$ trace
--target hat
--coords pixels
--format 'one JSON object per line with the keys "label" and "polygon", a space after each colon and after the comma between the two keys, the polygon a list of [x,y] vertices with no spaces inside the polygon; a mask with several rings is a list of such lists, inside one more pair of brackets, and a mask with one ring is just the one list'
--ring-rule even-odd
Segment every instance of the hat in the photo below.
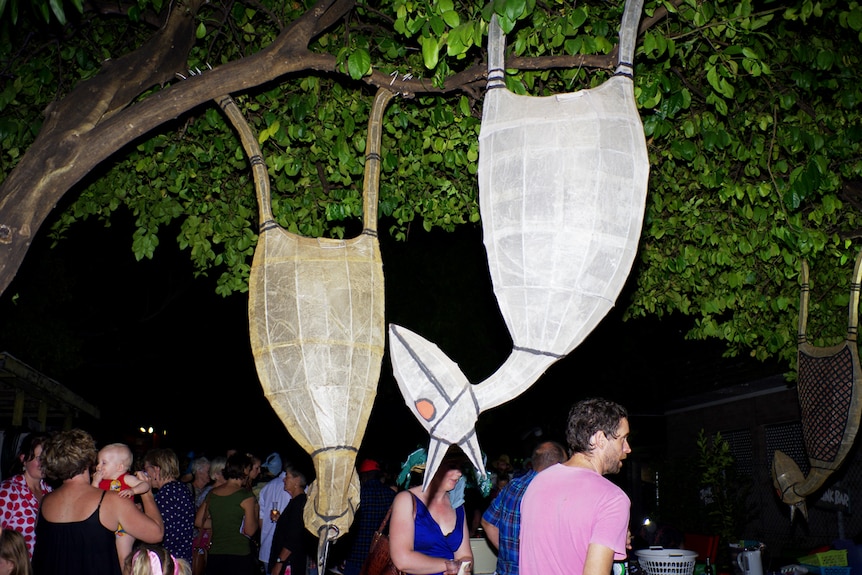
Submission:
{"label": "hat", "polygon": [[427,458],[427,451],[420,447],[409,455],[406,460],[402,465],[401,470],[397,478],[396,483],[398,485],[404,486],[405,488],[409,487],[410,479],[410,473],[415,472],[424,472]]}
{"label": "hat", "polygon": [[378,462],[372,459],[364,459],[360,464],[358,470],[359,473],[362,473],[374,471],[380,471],[381,468]]}
{"label": "hat", "polygon": [[262,466],[264,468],[273,475],[278,475],[281,473],[283,465],[279,454],[274,452],[269,455],[266,459]]}

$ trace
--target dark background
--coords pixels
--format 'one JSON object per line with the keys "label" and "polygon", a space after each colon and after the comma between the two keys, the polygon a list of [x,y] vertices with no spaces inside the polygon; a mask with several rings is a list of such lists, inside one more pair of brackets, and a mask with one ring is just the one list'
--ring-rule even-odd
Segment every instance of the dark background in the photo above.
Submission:
{"label": "dark background", "polygon": [[[217,272],[196,278],[187,254],[176,247],[177,230],[166,229],[153,260],[136,261],[131,249],[134,220],[128,213],[116,213],[109,228],[94,220],[74,225],[67,238],[53,247],[44,232],[37,238],[15,280],[0,299],[0,349],[56,380],[101,409],[101,419],[90,424],[101,441],[153,441],[136,430],[142,426],[156,428],[160,445],[212,455],[233,447],[264,455],[276,449],[290,457],[303,456],[265,399],[256,375],[248,337],[247,294],[216,295]],[[663,414],[670,405],[703,392],[785,371],[777,362],[762,364],[746,358],[724,358],[721,342],[690,342],[683,337],[693,320],[680,316],[622,321],[622,313],[630,293],[626,288],[611,313],[577,350],[551,367],[525,394],[481,415],[477,427],[481,446],[491,459],[502,452],[524,458],[538,437],[562,440],[566,414],[573,401],[598,394],[623,403],[631,412],[633,449],[662,447],[664,430]],[[503,363],[511,349],[511,341],[493,295],[479,226],[461,226],[455,233],[425,232],[417,221],[405,243],[391,240],[384,220],[380,226],[386,285],[386,322],[402,325],[430,339],[459,364],[472,383],[483,381]],[[383,362],[377,396],[360,454],[398,462],[417,447],[427,445],[427,434],[405,406],[386,355]],[[629,282],[637,276],[637,261]]]}

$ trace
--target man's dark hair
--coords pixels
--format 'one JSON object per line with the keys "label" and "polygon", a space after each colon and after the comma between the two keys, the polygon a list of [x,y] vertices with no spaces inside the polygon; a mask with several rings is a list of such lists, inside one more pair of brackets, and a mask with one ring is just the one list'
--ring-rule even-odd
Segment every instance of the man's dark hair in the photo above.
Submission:
{"label": "man's dark hair", "polygon": [[238,452],[229,456],[226,461],[222,474],[225,479],[243,479],[247,477],[253,464],[252,458],[249,455]]}
{"label": "man's dark hair", "polygon": [[541,471],[552,465],[565,461],[566,457],[566,450],[561,444],[555,441],[545,441],[537,445],[534,450],[531,457],[532,468],[537,472]]}
{"label": "man's dark hair", "polygon": [[571,409],[569,415],[566,436],[570,448],[573,453],[589,453],[595,447],[590,445],[590,438],[599,431],[603,431],[608,438],[616,438],[616,432],[622,419],[628,417],[626,409],[617,403],[601,398],[591,398],[576,403]]}

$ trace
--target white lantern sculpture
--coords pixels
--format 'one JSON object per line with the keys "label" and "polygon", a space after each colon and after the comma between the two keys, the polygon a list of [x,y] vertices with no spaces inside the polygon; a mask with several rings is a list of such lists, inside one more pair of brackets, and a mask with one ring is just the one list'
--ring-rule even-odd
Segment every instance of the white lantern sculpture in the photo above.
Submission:
{"label": "white lantern sculpture", "polygon": [[632,60],[643,0],[628,0],[621,23],[618,67],[614,76],[596,88],[547,97],[520,96],[508,91],[503,81],[505,38],[495,16],[489,29],[489,74],[480,137],[479,172],[480,206],[485,244],[495,295],[513,341],[512,354],[494,374],[479,384],[471,385],[456,364],[435,345],[405,328],[390,325],[390,348],[394,372],[407,405],[431,435],[425,479],[426,488],[451,443],[459,445],[480,473],[484,471],[474,425],[480,413],[518,396],[536,382],[547,368],[579,345],[610,310],[623,287],[635,258],[641,231],[648,181],[649,165],[644,132],[634,97]]}

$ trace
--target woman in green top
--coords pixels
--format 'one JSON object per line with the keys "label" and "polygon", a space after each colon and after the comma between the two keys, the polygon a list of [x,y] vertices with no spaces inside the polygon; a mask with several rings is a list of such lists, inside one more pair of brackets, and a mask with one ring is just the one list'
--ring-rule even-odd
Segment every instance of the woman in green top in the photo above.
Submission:
{"label": "woman in green top", "polygon": [[249,538],[255,534],[259,526],[259,512],[257,502],[252,492],[242,486],[252,466],[251,457],[237,453],[228,457],[222,473],[226,481],[223,485],[213,488],[197,511],[194,524],[198,529],[207,528],[213,530],[206,568],[206,575],[250,575],[257,572],[257,562],[252,552]]}

